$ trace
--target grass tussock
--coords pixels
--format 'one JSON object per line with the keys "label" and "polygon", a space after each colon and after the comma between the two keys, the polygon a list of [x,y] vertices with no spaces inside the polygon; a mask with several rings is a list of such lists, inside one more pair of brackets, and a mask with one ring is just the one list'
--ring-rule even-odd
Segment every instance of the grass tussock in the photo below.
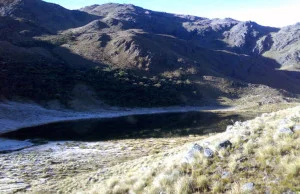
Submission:
{"label": "grass tussock", "polygon": [[[215,149],[215,156],[212,158],[206,158],[201,154],[196,154],[192,163],[182,162],[182,158],[178,157],[161,157],[158,163],[154,166],[150,161],[147,165],[151,169],[151,173],[144,173],[141,171],[132,172],[131,176],[135,177],[134,181],[127,181],[131,178],[125,173],[119,181],[111,179],[104,184],[94,185],[98,188],[106,188],[105,193],[128,193],[137,194],[142,193],[151,194],[160,193],[173,194],[206,193],[267,193],[281,193],[289,191],[296,192],[300,192],[300,133],[295,131],[293,134],[286,134],[276,135],[280,126],[290,127],[291,129],[295,126],[300,124],[300,107],[296,107],[274,113],[265,114],[258,118],[240,124],[234,125],[232,130],[216,136],[209,139],[211,146],[219,138],[228,138],[233,143],[232,148],[224,149]],[[243,186],[247,183],[254,183],[254,187],[252,191],[246,191]],[[183,156],[185,153],[180,153],[176,156]],[[91,192],[96,192],[95,187]]]}

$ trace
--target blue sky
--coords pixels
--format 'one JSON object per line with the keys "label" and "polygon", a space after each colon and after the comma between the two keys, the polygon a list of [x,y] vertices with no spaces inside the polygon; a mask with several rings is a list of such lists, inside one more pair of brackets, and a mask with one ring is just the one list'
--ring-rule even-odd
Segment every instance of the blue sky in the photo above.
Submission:
{"label": "blue sky", "polygon": [[78,9],[82,7],[94,4],[100,4],[112,2],[117,3],[124,3],[133,4],[151,10],[168,12],[173,13],[194,15],[203,17],[214,18],[221,18],[230,17],[238,20],[245,21],[249,20],[254,21],[262,25],[280,27],[293,24],[300,21],[300,0],[184,0],[186,1],[180,0],[45,0],[45,1],[59,4],[69,9]]}

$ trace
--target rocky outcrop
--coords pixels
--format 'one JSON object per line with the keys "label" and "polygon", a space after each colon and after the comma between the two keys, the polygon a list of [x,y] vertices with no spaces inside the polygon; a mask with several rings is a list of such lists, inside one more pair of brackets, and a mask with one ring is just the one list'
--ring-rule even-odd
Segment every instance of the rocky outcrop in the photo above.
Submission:
{"label": "rocky outcrop", "polygon": [[272,34],[272,41],[274,42],[271,47],[265,55],[273,58],[281,64],[283,68],[291,69],[291,70],[295,69],[299,70],[300,68],[300,23],[297,23],[297,24],[289,26],[283,28],[277,33]]}
{"label": "rocky outcrop", "polygon": [[280,135],[281,134],[289,135],[293,134],[293,132],[290,128],[284,127],[283,128],[279,128],[277,133]]}
{"label": "rocky outcrop", "polygon": [[256,48],[256,43],[260,38],[261,37],[266,36],[271,32],[275,32],[279,30],[275,28],[261,26],[254,22],[241,22],[231,28],[230,30],[223,33],[224,35],[225,40],[229,45],[231,47],[235,48],[238,52],[247,53],[253,53],[255,46]]}

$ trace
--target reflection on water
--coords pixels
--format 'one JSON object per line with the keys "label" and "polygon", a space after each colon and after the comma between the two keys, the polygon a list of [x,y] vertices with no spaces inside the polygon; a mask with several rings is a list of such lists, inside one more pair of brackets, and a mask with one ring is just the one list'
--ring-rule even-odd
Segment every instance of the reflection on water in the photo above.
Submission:
{"label": "reflection on water", "polygon": [[225,131],[226,125],[232,124],[232,121],[241,120],[245,120],[237,115],[209,113],[207,112],[189,112],[187,113],[180,113],[145,115],[140,115],[106,119],[96,119],[66,122],[55,123],[41,126],[22,129],[17,131],[8,133],[3,136],[8,138],[22,140],[40,138],[50,140],[68,140],[89,141],[93,141],[113,139],[134,138],[168,137],[184,136],[198,134],[196,135],[208,133]]}

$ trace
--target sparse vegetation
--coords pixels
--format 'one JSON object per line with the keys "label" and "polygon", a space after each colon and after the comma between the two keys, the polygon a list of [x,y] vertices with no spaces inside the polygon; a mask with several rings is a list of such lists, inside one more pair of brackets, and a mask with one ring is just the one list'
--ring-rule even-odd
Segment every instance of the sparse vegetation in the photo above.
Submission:
{"label": "sparse vegetation", "polygon": [[[173,157],[161,159],[163,162],[158,165],[154,160],[151,164],[152,173],[142,175],[137,171],[131,172],[131,177],[137,177],[139,184],[145,186],[137,190],[129,184],[125,184],[128,175],[124,174],[120,176],[124,177],[115,185],[124,186],[129,189],[128,192],[135,193],[187,193],[247,193],[244,189],[244,184],[251,182],[254,186],[253,193],[262,193],[266,192],[275,193],[281,193],[289,191],[300,192],[300,151],[299,147],[300,143],[300,134],[297,132],[291,135],[284,135],[276,136],[279,124],[284,119],[289,121],[283,125],[291,127],[299,124],[298,119],[300,116],[300,107],[296,107],[274,113],[266,114],[253,120],[234,126],[232,130],[232,135],[228,132],[205,139],[212,144],[220,138],[232,138],[231,141],[235,143],[231,149],[226,149],[216,150],[217,155],[210,159],[205,157],[200,153],[195,156],[194,162],[190,163],[181,162],[183,155],[179,153],[179,157],[175,161]],[[101,184],[93,187],[97,188],[109,188]],[[113,190],[108,189],[106,193],[114,193]],[[249,132],[251,135],[244,136],[245,132]],[[96,188],[91,192],[98,193]],[[229,175],[223,176],[224,171]]]}
{"label": "sparse vegetation", "polygon": [[[140,107],[182,105],[241,105],[246,107],[248,105],[260,107],[269,104],[275,104],[296,101],[287,98],[293,95],[278,89],[299,93],[299,82],[297,73],[282,74],[274,70],[279,64],[262,56],[258,57],[256,52],[253,58],[251,52],[260,48],[264,49],[264,45],[252,45],[247,41],[265,43],[257,40],[268,35],[272,32],[276,33],[279,29],[262,26],[252,22],[241,22],[229,19],[220,20],[216,19],[208,20],[203,23],[186,17],[187,23],[182,23],[182,18],[172,14],[167,16],[163,12],[159,17],[163,17],[163,25],[140,18],[140,13],[146,10],[130,5],[100,5],[94,13],[87,7],[81,11],[72,11],[41,1],[33,7],[32,2],[22,3],[22,1],[5,1],[1,10],[2,17],[0,19],[3,26],[0,31],[1,38],[0,61],[0,93],[4,98],[13,99],[32,100],[40,104],[44,105],[51,101],[58,101],[68,108],[75,97],[72,91],[77,84],[84,84],[93,90],[97,100],[113,106],[131,106]],[[132,13],[137,22],[133,30],[129,24],[132,18],[127,18]],[[106,20],[106,13],[102,10],[108,10],[112,11],[111,20]],[[241,29],[248,36],[241,36],[239,30],[231,34],[231,29]],[[291,33],[286,29],[282,29],[277,35],[281,36]],[[211,37],[207,35],[213,28],[213,24],[218,26]],[[300,25],[294,25],[291,30],[296,34]],[[284,40],[285,45],[289,43],[293,45],[298,42]],[[259,36],[250,36],[254,32],[258,32]],[[153,14],[154,20],[161,20]],[[266,74],[260,74],[262,68]],[[268,88],[265,84],[276,89]],[[280,84],[277,80],[284,80]],[[256,85],[250,83],[256,83],[264,85]],[[188,37],[194,37],[190,41]]]}
{"label": "sparse vegetation", "polygon": [[[255,193],[281,193],[300,192],[300,132],[295,129],[300,122],[299,96],[300,92],[299,59],[299,23],[279,29],[260,25],[251,21],[243,22],[228,18],[222,19],[212,19],[157,12],[130,5],[113,3],[86,7],[80,10],[68,10],[60,6],[39,0],[0,0],[0,100],[34,102],[47,108],[66,108],[80,110],[102,110],[110,106],[127,107],[149,107],[181,105],[225,106],[234,107],[233,110],[251,117],[259,116],[253,120],[242,122],[233,122],[224,133],[216,134],[228,119],[216,124],[213,132],[210,127],[202,126],[203,136],[194,135],[194,128],[175,129],[166,132],[160,129],[141,130],[130,136],[119,133],[124,140],[110,140],[103,142],[65,142],[42,144],[17,152],[0,155],[0,191],[39,193],[61,193],[126,194]],[[16,122],[23,124],[23,118],[15,122],[11,122],[16,115],[11,116],[2,111],[6,118],[2,119],[5,127],[10,130]],[[230,146],[225,148],[219,145],[221,140],[230,140]],[[198,142],[198,149],[191,150],[191,146]],[[29,114],[25,111],[14,111],[22,114]],[[85,106],[85,102],[91,103],[91,106]],[[149,134],[155,139],[147,138]]]}
{"label": "sparse vegetation", "polygon": [[56,36],[49,36],[44,38],[43,40],[45,40],[51,44],[51,45],[56,46],[60,46],[65,44],[69,44],[73,42],[74,40],[75,42],[76,36],[74,34],[69,32],[69,33],[60,34]]}
{"label": "sparse vegetation", "polygon": [[[201,96],[191,93],[196,87],[192,85],[183,83],[179,84],[177,79],[163,82],[157,77],[157,81],[153,81],[149,78],[136,75],[135,73],[117,69],[108,71],[98,67],[94,69],[85,69],[77,70],[62,66],[39,65],[37,66],[23,66],[23,64],[5,65],[0,65],[2,69],[0,73],[0,83],[10,83],[10,87],[6,87],[8,84],[1,84],[0,89],[1,94],[8,98],[18,97],[31,99],[38,103],[43,104],[48,101],[56,99],[68,107],[70,101],[74,95],[72,92],[76,84],[80,83],[84,83],[92,88],[96,93],[98,98],[110,105],[119,106],[142,106],[146,107],[155,106],[165,106],[185,104],[188,102],[181,99],[182,96],[186,96],[191,104],[195,101],[201,100]],[[139,83],[135,86],[134,82]],[[18,70],[22,67],[22,71]],[[6,78],[2,81],[1,78]]]}

